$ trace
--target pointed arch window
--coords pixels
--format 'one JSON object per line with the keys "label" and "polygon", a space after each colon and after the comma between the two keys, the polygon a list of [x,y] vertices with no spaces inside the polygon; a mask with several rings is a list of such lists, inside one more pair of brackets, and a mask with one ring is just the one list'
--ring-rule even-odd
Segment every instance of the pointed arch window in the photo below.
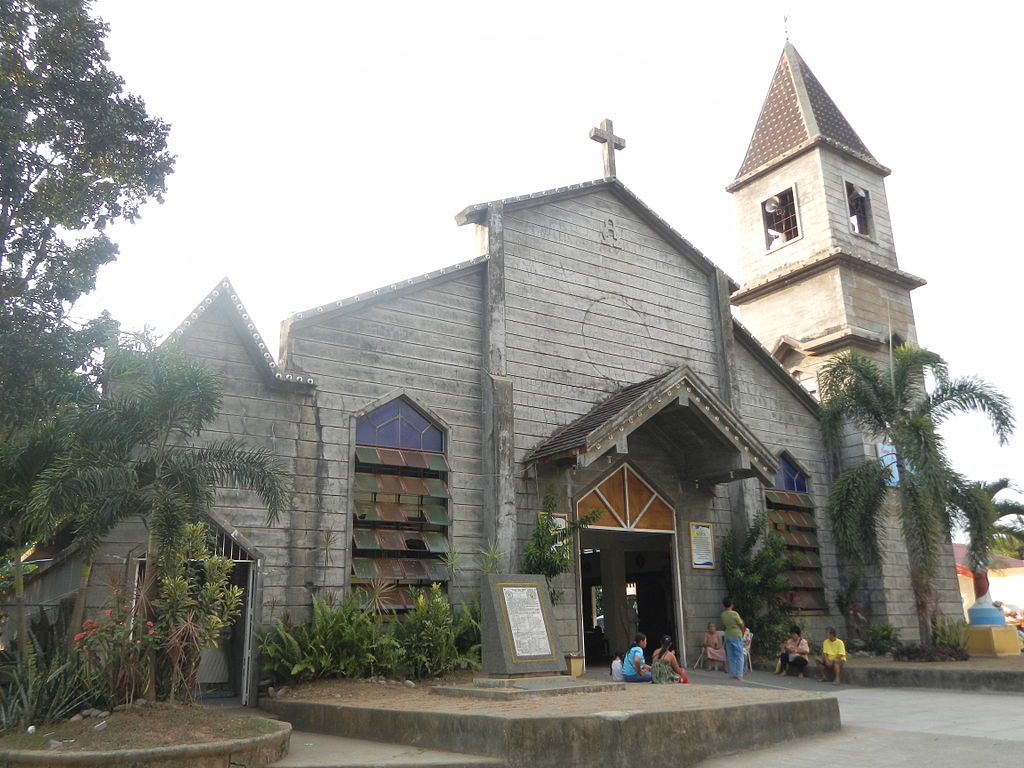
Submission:
{"label": "pointed arch window", "polygon": [[356,422],[354,505],[352,532],[353,555],[351,569],[353,586],[364,591],[377,606],[393,610],[404,610],[412,606],[410,587],[447,581],[448,575],[442,559],[449,550],[449,530],[450,526],[448,476],[450,470],[444,450],[445,432],[409,400],[401,396],[359,417]]}
{"label": "pointed arch window", "polygon": [[825,598],[820,553],[813,501],[808,492],[808,477],[791,458],[784,454],[780,458],[773,488],[764,492],[770,529],[784,541],[792,566],[785,574],[791,585],[788,597],[790,605],[798,610],[809,611],[827,610]]}

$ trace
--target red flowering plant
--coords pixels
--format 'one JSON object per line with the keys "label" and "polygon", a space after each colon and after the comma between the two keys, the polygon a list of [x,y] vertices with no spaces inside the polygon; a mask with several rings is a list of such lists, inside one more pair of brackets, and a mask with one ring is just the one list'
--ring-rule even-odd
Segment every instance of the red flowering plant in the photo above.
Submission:
{"label": "red flowering plant", "polygon": [[108,708],[121,704],[129,704],[144,693],[150,683],[148,670],[147,653],[159,647],[162,641],[161,634],[154,622],[145,620],[138,607],[126,602],[122,594],[115,590],[113,606],[106,609],[99,620],[88,619],[83,622],[82,630],[73,637],[74,645],[86,662],[90,684]]}

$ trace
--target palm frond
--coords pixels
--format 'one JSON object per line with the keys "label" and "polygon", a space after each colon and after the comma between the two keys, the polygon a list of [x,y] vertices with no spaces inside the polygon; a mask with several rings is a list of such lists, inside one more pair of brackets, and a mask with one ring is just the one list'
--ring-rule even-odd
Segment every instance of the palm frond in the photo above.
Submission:
{"label": "palm frond", "polygon": [[910,343],[906,343],[894,349],[890,376],[893,390],[899,401],[898,405],[901,410],[908,408],[925,394],[926,373],[930,372],[938,383],[948,380],[947,366],[942,357],[935,353]]}
{"label": "palm frond", "polygon": [[994,505],[991,497],[983,483],[960,483],[954,490],[952,501],[953,509],[951,510],[957,521],[964,529],[969,538],[968,558],[971,569],[976,572],[984,569],[995,533]]}
{"label": "palm frond", "polygon": [[[901,495],[901,520],[904,539],[906,543],[912,579],[917,579],[918,586],[929,586],[934,574],[938,557],[938,549],[943,528],[942,523],[944,508],[936,508],[928,497],[915,486],[904,486]],[[923,599],[923,593],[915,586],[915,598],[920,604]]]}
{"label": "palm frond", "polygon": [[924,400],[919,412],[926,415],[937,424],[943,423],[950,416],[958,413],[979,412],[987,416],[1000,445],[1005,445],[1013,433],[1015,422],[1012,406],[1008,398],[987,382],[977,377],[963,377],[938,383],[931,393]]}
{"label": "palm frond", "polygon": [[281,513],[289,507],[291,499],[291,486],[290,477],[274,454],[267,450],[247,448],[241,441],[231,439],[200,447],[175,449],[167,454],[168,471],[180,477],[191,474],[205,480],[209,485],[228,483],[256,493],[268,511],[268,524],[275,524]]}
{"label": "palm frond", "polygon": [[829,495],[826,511],[831,522],[832,532],[838,551],[855,562],[876,563],[880,561],[879,541],[882,522],[881,514],[889,473],[877,460],[869,460],[842,473],[833,485]]}
{"label": "palm frond", "polygon": [[[837,356],[824,367],[819,377],[823,406],[828,410],[840,413],[845,421],[860,427],[871,435],[885,437],[895,406],[893,392],[889,381],[875,362],[857,351],[849,351]],[[825,437],[835,442],[840,435],[836,430],[838,419],[835,414],[829,414],[825,427],[834,433]]]}

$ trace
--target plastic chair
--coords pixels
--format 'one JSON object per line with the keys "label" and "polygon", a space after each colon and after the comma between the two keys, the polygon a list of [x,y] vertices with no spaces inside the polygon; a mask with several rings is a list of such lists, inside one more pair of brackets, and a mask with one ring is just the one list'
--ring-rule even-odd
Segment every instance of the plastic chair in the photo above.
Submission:
{"label": "plastic chair", "polygon": [[743,635],[743,647],[744,663],[745,667],[748,672],[752,672],[751,650],[752,642],[754,635],[748,628]]}

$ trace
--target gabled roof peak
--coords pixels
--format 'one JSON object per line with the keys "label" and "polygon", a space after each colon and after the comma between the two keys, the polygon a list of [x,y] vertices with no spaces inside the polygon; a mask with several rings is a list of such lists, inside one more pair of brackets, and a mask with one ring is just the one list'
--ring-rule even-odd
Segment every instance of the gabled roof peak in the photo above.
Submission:
{"label": "gabled roof peak", "polygon": [[824,144],[874,167],[887,176],[890,170],[877,161],[840,111],[793,45],[787,41],[781,55],[743,162],[730,189],[780,163],[796,154],[817,144]]}

